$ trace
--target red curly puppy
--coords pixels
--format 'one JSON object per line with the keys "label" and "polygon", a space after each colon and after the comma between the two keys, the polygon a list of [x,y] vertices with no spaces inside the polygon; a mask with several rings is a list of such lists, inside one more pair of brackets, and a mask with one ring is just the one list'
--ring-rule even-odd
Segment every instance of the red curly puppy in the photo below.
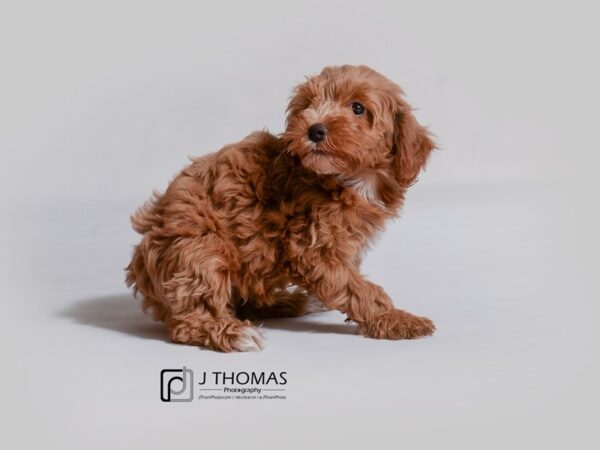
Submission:
{"label": "red curly puppy", "polygon": [[165,323],[174,342],[197,345],[227,352],[259,350],[265,345],[261,335],[248,319],[301,315],[311,311],[315,302],[328,309],[338,309],[359,326],[360,333],[371,338],[408,339],[432,334],[435,328],[431,321],[397,309],[384,290],[359,273],[361,255],[388,218],[396,216],[403,203],[406,189],[415,182],[434,145],[425,128],[418,124],[399,87],[367,66],[329,67],[296,88],[287,110],[287,128],[281,137],[259,131],[215,153],[194,160],[171,183],[164,195],[157,195],[132,217],[133,226],[143,237],[127,269],[127,284],[143,294],[143,307]]}

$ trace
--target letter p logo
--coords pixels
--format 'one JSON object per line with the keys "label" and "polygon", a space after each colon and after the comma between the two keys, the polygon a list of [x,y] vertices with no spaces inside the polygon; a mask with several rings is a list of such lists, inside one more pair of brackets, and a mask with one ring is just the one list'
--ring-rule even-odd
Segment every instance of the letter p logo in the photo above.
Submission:
{"label": "letter p logo", "polygon": [[184,367],[181,369],[165,369],[161,371],[161,400],[164,402],[191,402],[193,399],[193,371]]}

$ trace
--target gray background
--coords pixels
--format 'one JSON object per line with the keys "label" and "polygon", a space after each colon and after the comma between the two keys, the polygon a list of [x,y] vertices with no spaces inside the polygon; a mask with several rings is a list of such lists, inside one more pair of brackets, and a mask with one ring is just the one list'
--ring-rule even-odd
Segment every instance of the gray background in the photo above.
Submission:
{"label": "gray background", "polygon": [[[382,2],[378,1],[314,2],[54,2],[4,2],[0,8],[0,274],[3,394],[0,410],[10,448],[228,448],[389,447],[438,448],[597,448],[598,356],[598,254],[597,109],[599,105],[596,13],[591,2]],[[442,146],[410,194],[402,219],[393,223],[365,261],[364,271],[390,293],[398,306],[433,318],[439,330],[432,338],[410,342],[365,340],[336,312],[264,323],[267,348],[260,354],[221,354],[168,343],[163,328],[143,315],[123,285],[123,270],[137,237],[129,228],[128,215],[156,189],[162,189],[191,155],[205,154],[263,127],[281,133],[287,100],[292,86],[324,66],[344,63],[367,64],[401,84],[422,123],[429,125]],[[287,401],[160,403],[159,370],[184,366],[197,370],[288,371]]]}

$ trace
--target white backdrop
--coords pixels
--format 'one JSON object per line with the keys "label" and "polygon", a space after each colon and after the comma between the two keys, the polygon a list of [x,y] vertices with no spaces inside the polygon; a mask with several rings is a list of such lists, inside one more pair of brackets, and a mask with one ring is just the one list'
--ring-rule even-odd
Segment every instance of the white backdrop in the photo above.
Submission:
{"label": "white backdrop", "polygon": [[[1,410],[15,448],[47,444],[49,448],[153,447],[282,446],[292,448],[384,445],[501,447],[518,443],[594,447],[591,427],[598,371],[597,289],[598,165],[598,33],[593,2],[507,2],[259,1],[245,2],[57,2],[5,3],[0,10],[0,225],[5,394]],[[329,64],[367,64],[402,85],[421,122],[430,126],[441,146],[409,198],[403,219],[393,224],[364,264],[366,272],[389,291],[399,306],[434,318],[440,330],[434,337],[409,344],[363,340],[336,314],[264,325],[268,348],[259,355],[223,355],[165,343],[163,330],[141,314],[123,286],[123,269],[137,237],[129,228],[128,215],[156,189],[162,189],[191,156],[211,152],[260,128],[282,132],[287,99],[293,85]],[[197,369],[290,371],[290,399],[279,403],[227,403],[161,404],[156,393],[159,370],[184,364]]]}

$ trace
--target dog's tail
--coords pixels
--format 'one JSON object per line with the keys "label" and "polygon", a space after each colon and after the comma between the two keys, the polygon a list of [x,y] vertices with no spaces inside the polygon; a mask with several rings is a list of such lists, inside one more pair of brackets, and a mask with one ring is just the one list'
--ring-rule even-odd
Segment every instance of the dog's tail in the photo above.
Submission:
{"label": "dog's tail", "polygon": [[161,195],[155,191],[150,199],[139,208],[130,218],[133,229],[138,233],[143,234],[151,230],[155,223],[154,216],[154,212],[155,206]]}
{"label": "dog's tail", "polygon": [[134,297],[138,297],[138,293],[142,295],[142,309],[147,312],[151,312],[154,320],[165,320],[168,314],[168,310],[163,306],[158,296],[154,286],[153,281],[148,270],[142,249],[142,244],[135,246],[131,262],[126,268],[126,283],[128,287],[132,288]]}
{"label": "dog's tail", "polygon": [[[158,294],[155,288],[151,274],[153,266],[147,267],[147,240],[151,237],[147,235],[142,238],[141,243],[135,246],[133,252],[131,261],[125,269],[126,275],[126,283],[128,287],[132,288],[134,295],[142,294],[142,307],[144,311],[150,311],[155,320],[164,320],[167,316],[167,311],[160,302]],[[143,235],[151,231],[159,222],[155,213],[156,205],[162,195],[154,191],[152,198],[149,200],[131,216],[131,223],[134,230]]]}

